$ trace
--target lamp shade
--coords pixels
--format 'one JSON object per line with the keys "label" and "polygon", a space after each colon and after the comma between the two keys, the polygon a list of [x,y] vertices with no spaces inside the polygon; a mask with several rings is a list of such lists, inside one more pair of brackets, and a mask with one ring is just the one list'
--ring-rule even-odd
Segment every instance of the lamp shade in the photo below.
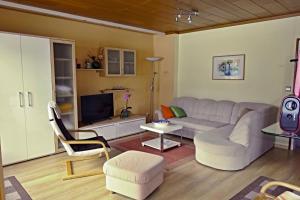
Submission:
{"label": "lamp shade", "polygon": [[163,57],[146,57],[145,60],[152,62],[154,62],[159,61],[163,59]]}

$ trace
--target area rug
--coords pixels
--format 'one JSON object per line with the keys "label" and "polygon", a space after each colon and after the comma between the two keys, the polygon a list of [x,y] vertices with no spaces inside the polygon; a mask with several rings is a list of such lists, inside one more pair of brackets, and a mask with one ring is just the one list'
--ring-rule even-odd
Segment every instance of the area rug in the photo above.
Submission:
{"label": "area rug", "polygon": [[18,180],[13,176],[12,176],[4,179],[5,195],[5,199],[8,200],[32,200],[31,198],[26,191],[22,186]]}
{"label": "area rug", "polygon": [[[233,197],[229,200],[252,200],[260,193],[260,189],[267,183],[271,181],[273,181],[275,180],[267,177],[261,176],[259,177],[247,186]],[[270,188],[270,190],[268,190],[268,193],[274,196],[278,196],[279,195],[285,191],[289,190],[283,187],[279,186],[277,187]]]}
{"label": "area rug", "polygon": [[141,141],[144,141],[156,138],[158,136],[150,133],[149,134],[145,134],[141,137],[138,135],[133,136],[126,138],[122,138],[112,142],[110,144],[112,147],[124,152],[124,151],[133,150],[145,152],[153,154],[162,156],[165,158],[166,164],[166,169],[171,169],[183,164],[194,159],[195,152],[195,148],[193,145],[183,144],[179,147],[177,147],[161,152],[158,150],[145,146],[144,147],[141,145]]}

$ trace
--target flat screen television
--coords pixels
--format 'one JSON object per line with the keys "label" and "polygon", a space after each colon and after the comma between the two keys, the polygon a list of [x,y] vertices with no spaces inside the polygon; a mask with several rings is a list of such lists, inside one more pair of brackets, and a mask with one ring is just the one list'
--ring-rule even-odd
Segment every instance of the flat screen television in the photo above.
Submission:
{"label": "flat screen television", "polygon": [[95,122],[104,120],[113,117],[114,113],[113,98],[113,93],[106,93],[104,94],[91,95],[85,96],[81,96],[81,112],[82,122],[90,124]]}

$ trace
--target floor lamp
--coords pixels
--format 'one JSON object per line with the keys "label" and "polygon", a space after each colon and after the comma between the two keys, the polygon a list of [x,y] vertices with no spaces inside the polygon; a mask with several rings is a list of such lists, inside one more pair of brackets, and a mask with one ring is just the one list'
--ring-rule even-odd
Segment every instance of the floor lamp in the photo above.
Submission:
{"label": "floor lamp", "polygon": [[158,73],[155,70],[155,62],[158,62],[162,60],[164,58],[160,57],[146,57],[148,58],[144,58],[148,61],[152,63],[152,70],[153,74],[150,88],[150,112],[149,119],[147,120],[151,121],[153,120],[154,112],[153,114],[154,104],[154,99],[155,83],[155,77]]}

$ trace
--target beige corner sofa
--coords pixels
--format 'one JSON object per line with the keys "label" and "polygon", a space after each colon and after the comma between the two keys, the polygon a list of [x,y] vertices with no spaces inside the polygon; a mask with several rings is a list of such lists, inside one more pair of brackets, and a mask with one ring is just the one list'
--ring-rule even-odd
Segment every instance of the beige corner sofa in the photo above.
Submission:
{"label": "beige corner sofa", "polygon": [[[175,98],[171,104],[183,108],[187,114],[187,117],[181,118],[173,118],[168,120],[172,123],[183,125],[183,129],[172,134],[174,134],[193,139],[196,147],[196,160],[200,163],[217,169],[226,170],[241,170],[274,146],[274,138],[261,133],[261,129],[275,122],[277,117],[277,108],[271,105],[260,103],[243,102],[237,103],[230,101],[217,101],[210,99],[199,99],[191,97],[181,97]],[[162,119],[162,113],[157,111],[158,118]]]}

